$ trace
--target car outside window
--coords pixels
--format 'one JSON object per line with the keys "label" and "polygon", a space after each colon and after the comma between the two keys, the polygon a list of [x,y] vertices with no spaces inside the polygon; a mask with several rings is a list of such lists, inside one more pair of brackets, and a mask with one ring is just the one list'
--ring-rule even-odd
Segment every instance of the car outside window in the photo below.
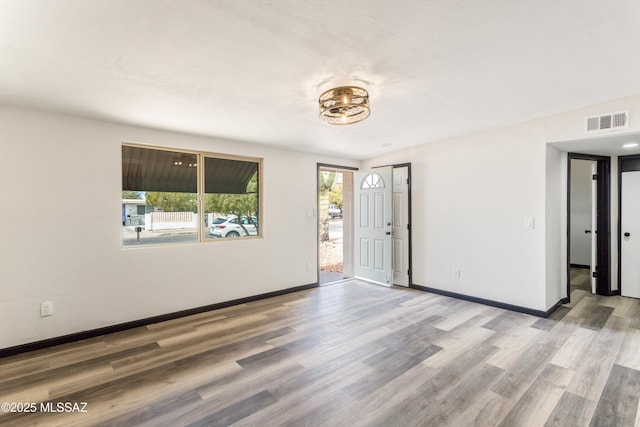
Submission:
{"label": "car outside window", "polygon": [[[211,240],[216,237],[248,237],[261,235],[256,220],[241,227],[236,220],[238,216],[258,218],[260,214],[260,187],[261,159],[236,157],[173,149],[149,147],[136,144],[122,144],[122,246],[181,243],[193,243]],[[216,236],[212,232],[216,226],[223,225],[226,221],[240,230],[229,230],[221,236]]]}

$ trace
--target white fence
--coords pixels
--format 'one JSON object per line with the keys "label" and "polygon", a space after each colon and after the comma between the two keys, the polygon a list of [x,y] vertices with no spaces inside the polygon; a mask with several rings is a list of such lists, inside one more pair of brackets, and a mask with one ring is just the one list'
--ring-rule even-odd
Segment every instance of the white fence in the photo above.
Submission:
{"label": "white fence", "polygon": [[188,229],[197,228],[198,222],[198,214],[191,212],[152,212],[145,215],[145,230],[150,231],[174,229]]}

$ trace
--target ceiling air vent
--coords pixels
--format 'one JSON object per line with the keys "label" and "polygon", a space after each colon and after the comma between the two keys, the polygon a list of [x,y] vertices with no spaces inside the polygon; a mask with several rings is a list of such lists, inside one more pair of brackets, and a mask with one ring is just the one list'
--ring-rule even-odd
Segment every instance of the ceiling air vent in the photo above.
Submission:
{"label": "ceiling air vent", "polygon": [[618,129],[624,129],[628,128],[628,110],[626,111],[622,111],[603,114],[587,117],[585,119],[585,132],[594,132]]}

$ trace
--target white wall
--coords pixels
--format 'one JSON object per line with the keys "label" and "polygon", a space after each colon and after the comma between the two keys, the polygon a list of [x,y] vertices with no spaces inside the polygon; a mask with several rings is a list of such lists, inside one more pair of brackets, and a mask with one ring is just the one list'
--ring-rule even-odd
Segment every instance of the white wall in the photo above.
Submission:
{"label": "white wall", "polygon": [[[317,282],[316,162],[358,166],[356,162],[273,149],[265,146],[139,128],[8,106],[0,106],[0,180],[3,200],[0,217],[0,349],[76,332]],[[264,158],[264,211],[261,217],[264,225],[264,239],[226,239],[204,244],[171,245],[156,247],[121,248],[121,145],[123,141]],[[39,306],[42,301],[53,301],[56,313],[51,317],[39,318]],[[77,212],[77,203],[83,206],[82,215]]]}
{"label": "white wall", "polygon": [[[611,100],[553,116],[543,118],[546,139],[548,143],[568,141],[584,140],[587,147],[590,138],[596,139],[607,135],[606,132],[593,136],[585,137],[583,129],[585,117],[614,111],[629,110],[629,128],[623,131],[610,131],[608,135],[620,135],[627,133],[636,133],[640,131],[640,94]],[[610,271],[611,289],[614,291],[618,289],[618,210],[618,158],[615,154],[611,157],[610,196],[610,204],[611,208],[610,215],[611,222],[610,227]],[[620,147],[616,146],[611,151],[616,151]]]}
{"label": "white wall", "polygon": [[[635,132],[640,131],[640,94],[637,94],[611,100],[582,108],[543,118],[544,130],[547,142],[553,142],[595,139],[608,135],[614,135],[626,132]],[[611,112],[629,109],[629,128],[625,130],[606,132],[606,131],[588,135],[584,134],[584,117]]]}
{"label": "white wall", "polygon": [[551,146],[546,145],[546,222],[545,237],[546,241],[545,250],[546,309],[552,307],[561,300],[567,297],[567,238],[566,234],[567,226],[567,153],[562,152]]}
{"label": "white wall", "polygon": [[[0,106],[0,180],[3,196],[0,223],[0,348],[315,282],[317,267],[316,206],[316,162],[359,167],[358,162],[315,156],[244,143],[132,127],[7,106]],[[540,310],[546,310],[566,294],[566,159],[546,143],[582,138],[583,116],[629,108],[631,118],[629,131],[640,131],[640,94],[493,131],[441,141],[368,160],[366,166],[411,162],[412,166],[413,280],[417,284]],[[211,243],[122,249],[121,242],[121,141],[264,158],[264,238],[216,241]],[[617,289],[617,203],[616,160],[612,157],[612,288]],[[39,304],[47,299],[55,303],[55,316],[39,318]],[[525,217],[535,220],[535,230],[524,229]],[[234,268],[239,260],[251,260],[251,268]],[[77,201],[86,208],[82,216],[68,200]],[[453,279],[453,267],[461,268],[461,278]]]}
{"label": "white wall", "polygon": [[[365,161],[363,167],[410,162],[412,166],[412,226],[413,248],[413,284],[421,285],[538,310],[546,310],[545,287],[545,145],[538,128],[531,122],[521,125],[430,144]],[[533,218],[535,225],[533,230],[525,230],[525,218]],[[454,279],[453,268],[461,268],[460,279]]]}
{"label": "white wall", "polygon": [[[567,226],[566,220],[567,194],[567,155],[547,143],[583,138],[584,116],[626,109],[630,110],[630,133],[640,130],[640,103],[639,94],[493,131],[464,136],[405,150],[367,160],[362,167],[369,167],[408,162],[412,164],[413,280],[415,284],[511,304],[537,310],[547,310],[566,296]],[[617,205],[616,158],[612,157],[612,266],[612,289],[617,289],[617,239]],[[534,218],[535,230],[524,230],[524,218]],[[460,279],[454,279],[452,272],[454,266],[463,270]]]}
{"label": "white wall", "polygon": [[592,161],[573,159],[571,163],[571,190],[570,195],[571,199],[570,238],[570,261],[572,264],[591,265],[591,234],[586,234],[584,230],[592,229],[592,165],[597,162]]}

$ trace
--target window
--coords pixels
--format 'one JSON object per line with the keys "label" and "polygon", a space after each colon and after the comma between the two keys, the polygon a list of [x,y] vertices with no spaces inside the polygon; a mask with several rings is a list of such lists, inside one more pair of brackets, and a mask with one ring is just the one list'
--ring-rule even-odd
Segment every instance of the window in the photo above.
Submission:
{"label": "window", "polygon": [[364,178],[364,179],[361,186],[362,189],[383,188],[385,187],[384,181],[382,177],[378,174],[376,173],[372,173],[368,175]]}
{"label": "window", "polygon": [[204,156],[204,174],[205,178],[204,193],[204,210],[208,224],[213,224],[206,234],[206,238],[229,238],[254,236],[259,234],[258,221],[258,181],[259,163],[245,160],[227,159]]}
{"label": "window", "polygon": [[260,235],[258,224],[259,213],[259,180],[261,159],[228,158],[218,155],[130,145],[122,145],[123,246],[154,244],[187,243],[224,238],[256,236]]}

